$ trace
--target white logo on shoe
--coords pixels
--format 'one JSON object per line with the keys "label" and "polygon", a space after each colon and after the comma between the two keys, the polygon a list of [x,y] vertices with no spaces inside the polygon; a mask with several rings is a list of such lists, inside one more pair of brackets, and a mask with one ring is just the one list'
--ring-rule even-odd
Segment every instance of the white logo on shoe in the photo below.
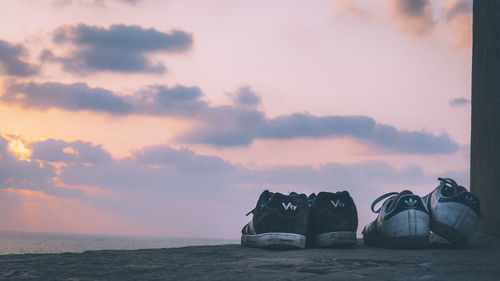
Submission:
{"label": "white logo on shoe", "polygon": [[283,206],[285,210],[292,209],[290,210],[294,210],[298,207],[296,205],[292,205],[290,201],[289,203],[285,205],[284,201],[283,203],[282,201],[282,206]]}
{"label": "white logo on shoe", "polygon": [[333,201],[334,200],[330,200],[330,201],[335,208],[342,207],[346,206],[345,205],[345,203],[339,200]]}
{"label": "white logo on shoe", "polygon": [[415,200],[411,198],[408,199],[404,201],[406,204],[408,208],[414,208],[416,206],[417,200]]}

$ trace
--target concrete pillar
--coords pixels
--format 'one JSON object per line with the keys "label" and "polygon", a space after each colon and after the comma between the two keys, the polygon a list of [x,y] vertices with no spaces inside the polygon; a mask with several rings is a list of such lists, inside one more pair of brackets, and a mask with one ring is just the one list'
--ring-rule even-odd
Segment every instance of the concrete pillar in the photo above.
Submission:
{"label": "concrete pillar", "polygon": [[478,228],[478,232],[500,235],[500,0],[474,0],[473,9],[473,46],[472,69],[472,101],[471,124],[471,191],[480,198],[482,212],[484,216],[481,220]]}

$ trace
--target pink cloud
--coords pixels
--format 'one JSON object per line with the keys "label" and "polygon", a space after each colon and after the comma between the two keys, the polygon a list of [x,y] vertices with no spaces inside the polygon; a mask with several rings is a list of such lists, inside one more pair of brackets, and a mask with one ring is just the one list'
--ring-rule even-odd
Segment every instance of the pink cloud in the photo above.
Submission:
{"label": "pink cloud", "polygon": [[399,23],[402,31],[416,37],[422,37],[430,34],[433,30],[436,23],[432,15],[432,6],[429,0],[388,0],[392,8],[395,17]]}
{"label": "pink cloud", "polygon": [[464,48],[462,47],[470,48],[472,45],[472,0],[449,0],[444,3],[444,8],[446,15],[446,19],[454,34],[454,43],[455,47]]}

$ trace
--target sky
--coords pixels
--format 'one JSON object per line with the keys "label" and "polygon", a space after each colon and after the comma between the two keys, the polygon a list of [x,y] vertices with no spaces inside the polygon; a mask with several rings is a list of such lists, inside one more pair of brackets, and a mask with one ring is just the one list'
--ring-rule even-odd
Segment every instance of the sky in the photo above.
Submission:
{"label": "sky", "polygon": [[360,222],[358,231],[377,216],[370,211],[371,202],[383,193],[408,189],[422,196],[432,191],[438,184],[437,177],[452,177],[469,188],[471,54],[472,38],[472,0],[379,0],[245,1],[223,0],[20,0],[0,2],[0,214],[0,230],[206,238],[239,238],[241,228],[252,218],[244,215],[255,206],[261,191],[310,193],[322,191],[349,191],[357,206]]}

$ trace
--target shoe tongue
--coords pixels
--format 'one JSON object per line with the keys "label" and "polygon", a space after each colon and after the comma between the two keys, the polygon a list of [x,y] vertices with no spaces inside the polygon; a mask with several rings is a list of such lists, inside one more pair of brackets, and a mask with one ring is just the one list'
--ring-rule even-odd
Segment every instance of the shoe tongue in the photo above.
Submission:
{"label": "shoe tongue", "polygon": [[268,201],[272,198],[274,193],[267,190],[264,190],[261,194],[259,198],[257,206],[262,207],[266,205]]}
{"label": "shoe tongue", "polygon": [[409,190],[403,190],[405,191],[401,191],[397,196],[394,196],[388,199],[391,200],[388,203],[387,210],[390,210],[395,207],[395,206],[397,202],[399,197],[406,195],[413,195],[413,192]]}
{"label": "shoe tongue", "polygon": [[342,198],[349,198],[350,196],[348,192],[346,191],[342,191],[340,192],[336,192],[337,195]]}
{"label": "shoe tongue", "polygon": [[311,193],[308,197],[308,202],[311,204],[314,200],[316,198],[316,194],[315,193]]}
{"label": "shoe tongue", "polygon": [[307,198],[309,208],[310,207],[311,207],[316,197],[316,195],[317,194],[314,193],[310,194]]}
{"label": "shoe tongue", "polygon": [[441,192],[444,196],[448,197],[456,195],[462,192],[467,191],[464,187],[457,184],[456,181],[450,178],[439,178],[437,179],[443,183],[444,183],[444,187],[443,187]]}
{"label": "shoe tongue", "polygon": [[465,191],[467,191],[464,187],[457,185],[455,186],[446,184],[442,191],[442,194],[447,197],[453,196]]}

